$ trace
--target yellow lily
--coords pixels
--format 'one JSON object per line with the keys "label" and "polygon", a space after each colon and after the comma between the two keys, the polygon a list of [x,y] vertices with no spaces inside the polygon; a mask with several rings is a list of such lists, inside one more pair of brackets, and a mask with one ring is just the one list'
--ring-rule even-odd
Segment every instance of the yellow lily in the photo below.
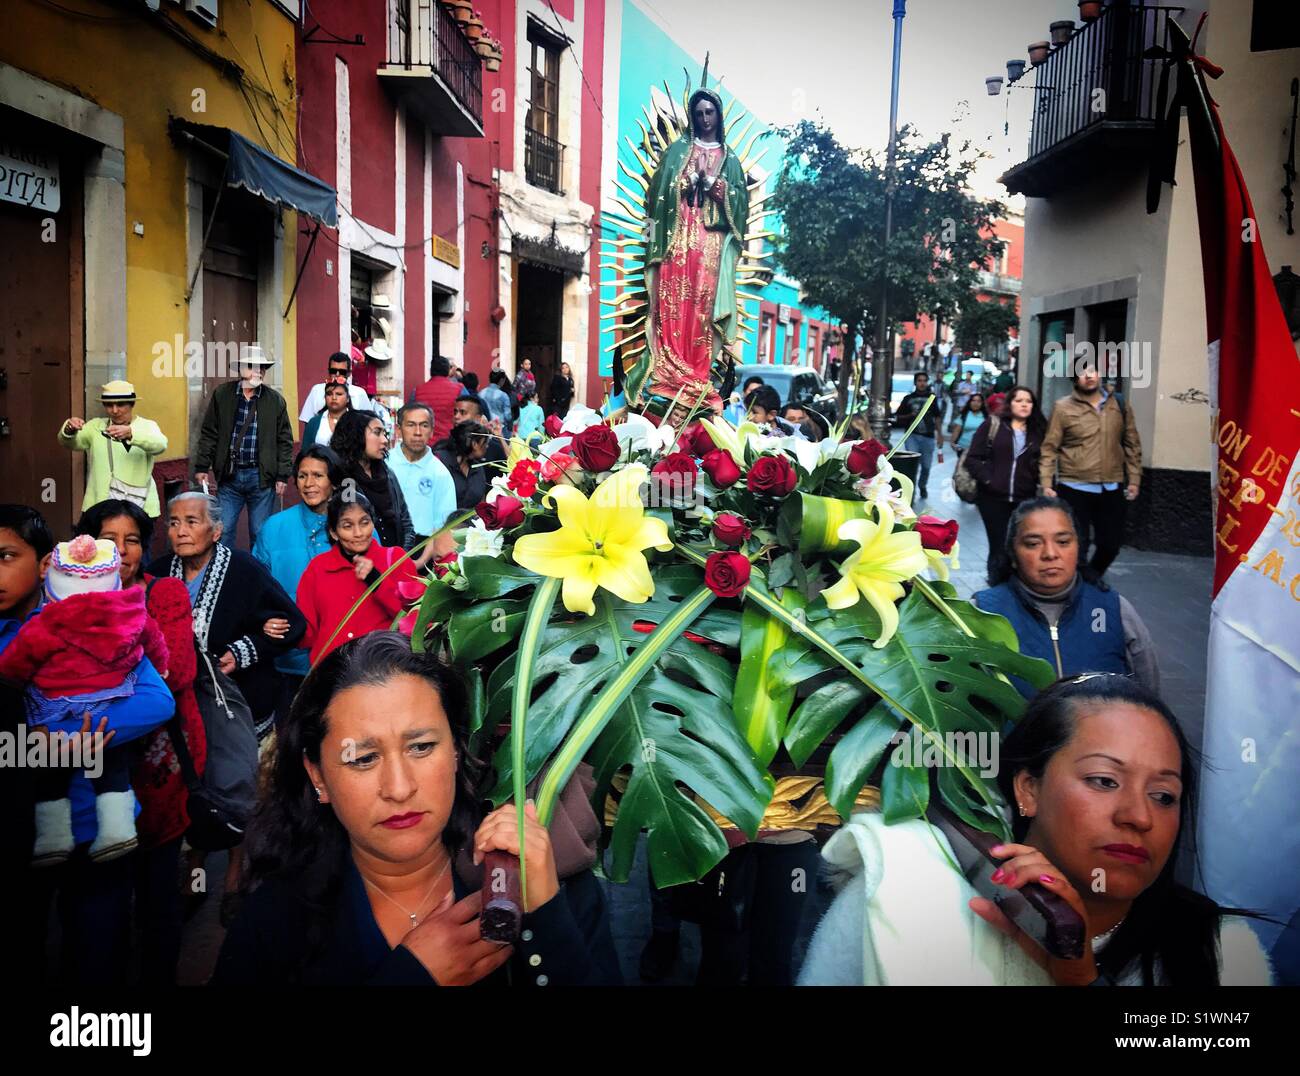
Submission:
{"label": "yellow lily", "polygon": [[589,500],[576,486],[556,485],[546,497],[555,504],[561,527],[553,532],[525,535],[515,542],[513,556],[517,564],[538,574],[563,580],[562,598],[567,611],[595,614],[593,595],[599,585],[628,602],[641,603],[653,596],[654,584],[643,550],[650,546],[667,551],[673,547],[663,520],[645,514],[640,489],[648,477],[647,467],[636,463],[616,472],[598,486]]}
{"label": "yellow lily", "polygon": [[838,538],[859,542],[859,549],[849,555],[841,567],[841,579],[821,592],[831,609],[849,608],[864,597],[880,617],[881,636],[872,645],[878,649],[884,647],[896,632],[899,620],[896,603],[906,593],[901,584],[926,568],[929,564],[919,535],[912,531],[893,533],[894,515],[886,500],[875,504],[879,522],[863,519],[848,520],[838,528]]}
{"label": "yellow lily", "polygon": [[954,542],[951,552],[946,555],[936,550],[927,549],[924,551],[930,568],[934,573],[935,578],[941,581],[948,581],[950,577],[950,568],[959,570],[958,555],[958,543]]}
{"label": "yellow lily", "polygon": [[533,458],[531,450],[527,443],[518,437],[513,435],[509,443],[508,454],[504,473],[508,475],[512,472],[515,465],[520,461]]}

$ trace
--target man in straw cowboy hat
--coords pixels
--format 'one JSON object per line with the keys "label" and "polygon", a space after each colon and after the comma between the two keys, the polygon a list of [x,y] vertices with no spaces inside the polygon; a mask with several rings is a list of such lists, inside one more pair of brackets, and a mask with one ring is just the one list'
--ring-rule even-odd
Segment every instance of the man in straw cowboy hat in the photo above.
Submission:
{"label": "man in straw cowboy hat", "polygon": [[168,441],[155,421],[133,415],[137,395],[132,384],[124,380],[114,380],[102,386],[101,399],[106,415],[88,420],[77,417],[68,418],[58,433],[58,440],[64,447],[88,454],[83,511],[103,500],[111,498],[127,500],[142,507],[154,519],[160,515],[159,495],[152,474],[153,460],[167,449]]}
{"label": "man in straw cowboy hat", "polygon": [[284,397],[264,382],[265,372],[274,363],[257,344],[241,345],[239,367],[240,379],[218,385],[209,400],[201,426],[194,461],[196,480],[216,489],[224,524],[220,542],[233,550],[240,513],[247,507],[250,544],[255,541],[260,527],[271,512],[276,498],[282,496],[292,468],[293,433]]}

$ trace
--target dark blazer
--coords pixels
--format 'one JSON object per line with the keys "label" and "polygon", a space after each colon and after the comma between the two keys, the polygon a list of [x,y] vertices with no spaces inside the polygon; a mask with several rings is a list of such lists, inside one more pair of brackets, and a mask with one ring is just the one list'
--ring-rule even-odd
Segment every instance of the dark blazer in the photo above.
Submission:
{"label": "dark blazer", "polygon": [[[329,986],[364,985],[436,986],[433,978],[410,950],[400,945],[390,949],[373,916],[362,878],[348,855],[345,879],[333,907],[326,910],[326,928],[316,945],[309,936],[310,909],[300,888],[291,881],[272,880],[261,885],[246,898],[224,942],[210,984],[224,986],[316,985]],[[523,934],[510,961],[477,985],[594,985],[621,985],[603,891],[590,870],[562,881],[559,893],[543,907],[523,918]],[[471,891],[454,875],[455,898],[459,900]]]}
{"label": "dark blazer", "polygon": [[1020,501],[1033,496],[1037,488],[1042,438],[1027,428],[1025,450],[1018,459],[1014,455],[1014,437],[1010,421],[1000,418],[997,431],[990,440],[991,422],[987,420],[977,429],[965,457],[965,469],[979,483],[980,491],[1001,499]]}
{"label": "dark blazer", "polygon": [[[303,614],[261,563],[247,553],[216,544],[193,607],[193,628],[198,647],[214,660],[229,649],[237,659],[233,677],[250,706],[254,718],[262,722],[275,709],[278,681],[273,659],[295,648],[306,632],[306,622]],[[166,554],[147,567],[150,575],[184,579],[180,557]],[[263,632],[263,624],[272,617],[282,617],[289,622],[289,631],[283,640],[272,639]]]}
{"label": "dark blazer", "polygon": [[[269,386],[263,385],[257,405],[258,447],[258,463],[262,487],[277,481],[288,481],[291,477],[294,435],[283,396]],[[220,384],[214,389],[205,411],[194,456],[195,472],[213,471],[219,484],[225,475],[230,453],[230,443],[235,431],[235,422],[238,406],[239,380]]]}

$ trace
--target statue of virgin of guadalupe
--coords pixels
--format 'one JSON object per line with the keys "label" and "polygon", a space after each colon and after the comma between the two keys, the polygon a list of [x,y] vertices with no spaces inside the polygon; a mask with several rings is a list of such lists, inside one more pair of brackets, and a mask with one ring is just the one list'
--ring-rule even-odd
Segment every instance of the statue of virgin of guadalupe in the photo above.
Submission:
{"label": "statue of virgin of guadalupe", "polygon": [[690,135],[678,139],[666,149],[650,183],[646,204],[649,232],[647,244],[646,283],[649,301],[648,337],[652,362],[643,393],[651,398],[650,413],[666,414],[675,399],[681,412],[699,403],[720,411],[722,403],[711,378],[713,363],[735,342],[738,329],[736,279],[749,212],[749,197],[745,174],[735,153],[724,142],[722,101],[715,91],[702,87],[689,96]]}

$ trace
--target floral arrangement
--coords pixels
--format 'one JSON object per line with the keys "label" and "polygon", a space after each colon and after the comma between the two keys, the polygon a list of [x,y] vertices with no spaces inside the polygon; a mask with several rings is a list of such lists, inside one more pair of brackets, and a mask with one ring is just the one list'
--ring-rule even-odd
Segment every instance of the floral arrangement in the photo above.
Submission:
{"label": "floral arrangement", "polygon": [[[574,408],[562,422],[551,418],[536,449],[514,439],[507,463],[457,539],[457,551],[433,562],[433,574],[409,592],[414,606],[400,622],[416,649],[438,648],[470,678],[476,746],[485,750],[505,720],[511,728],[497,752],[494,801],[523,803],[525,784],[542,775],[536,798],[543,821],[578,764],[585,759],[595,770],[597,814],[616,802],[608,837],[610,878],[627,878],[639,832],[647,831],[652,873],[659,886],[699,879],[728,851],[720,825],[733,825],[753,838],[774,794],[773,761],[800,767],[839,730],[825,767],[825,799],[844,818],[873,776],[879,781],[881,809],[889,822],[922,816],[935,793],[951,811],[976,827],[1008,837],[1003,803],[994,784],[950,749],[952,732],[997,736],[1025,705],[1004,672],[1043,686],[1052,679],[1048,665],[1020,654],[1010,624],[959,599],[946,579],[958,552],[956,523],[913,514],[912,484],[877,441],[808,441],[709,417],[678,431],[633,414],[614,425],[589,408]],[[927,765],[909,753],[900,731],[927,738],[940,764]]]}

